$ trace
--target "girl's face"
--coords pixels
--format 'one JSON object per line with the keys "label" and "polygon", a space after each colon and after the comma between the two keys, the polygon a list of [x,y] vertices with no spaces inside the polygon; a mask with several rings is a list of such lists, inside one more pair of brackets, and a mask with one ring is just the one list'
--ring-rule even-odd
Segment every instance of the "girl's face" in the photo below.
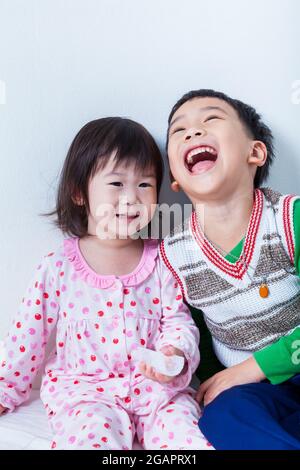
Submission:
{"label": "girl's face", "polygon": [[157,193],[156,178],[153,170],[140,171],[135,167],[134,163],[120,165],[122,164],[115,165],[114,158],[115,154],[112,154],[104,169],[99,169],[89,182],[89,190],[88,192],[90,211],[88,218],[88,232],[91,234],[96,234],[98,238],[113,239],[121,238],[125,239],[130,237],[135,238],[134,235],[149,223],[153,216],[156,208],[157,200]]}

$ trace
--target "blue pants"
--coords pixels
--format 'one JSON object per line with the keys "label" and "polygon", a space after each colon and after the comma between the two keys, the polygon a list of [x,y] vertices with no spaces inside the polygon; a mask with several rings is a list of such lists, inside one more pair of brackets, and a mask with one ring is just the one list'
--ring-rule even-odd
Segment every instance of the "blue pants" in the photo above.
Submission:
{"label": "blue pants", "polygon": [[267,382],[249,384],[235,387],[223,392],[212,402],[204,408],[203,416],[199,419],[199,428],[215,448],[219,450],[293,450],[300,449],[300,374],[280,385],[273,385]]}

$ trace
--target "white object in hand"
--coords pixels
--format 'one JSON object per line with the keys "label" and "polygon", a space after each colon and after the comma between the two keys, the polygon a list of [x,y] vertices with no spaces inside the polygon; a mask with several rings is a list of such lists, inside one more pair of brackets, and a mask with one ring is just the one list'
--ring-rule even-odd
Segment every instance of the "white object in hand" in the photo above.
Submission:
{"label": "white object in hand", "polygon": [[184,366],[184,357],[176,355],[168,356],[159,351],[150,350],[146,348],[138,347],[134,352],[135,359],[146,363],[146,364],[151,366],[159,373],[170,376],[177,376],[182,370]]}

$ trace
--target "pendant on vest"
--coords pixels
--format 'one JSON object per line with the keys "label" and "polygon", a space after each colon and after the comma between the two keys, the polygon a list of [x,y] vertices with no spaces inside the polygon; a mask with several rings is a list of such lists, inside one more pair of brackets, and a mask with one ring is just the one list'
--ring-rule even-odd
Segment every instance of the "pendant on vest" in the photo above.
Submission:
{"label": "pendant on vest", "polygon": [[259,293],[262,298],[267,298],[269,295],[269,289],[267,285],[268,284],[263,283],[263,285],[262,283],[259,289]]}

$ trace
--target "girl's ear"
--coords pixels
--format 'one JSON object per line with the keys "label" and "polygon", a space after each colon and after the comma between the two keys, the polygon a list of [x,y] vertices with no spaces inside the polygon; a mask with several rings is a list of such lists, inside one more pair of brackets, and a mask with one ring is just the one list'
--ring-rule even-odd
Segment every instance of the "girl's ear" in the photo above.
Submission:
{"label": "girl's ear", "polygon": [[82,206],[84,205],[84,201],[82,196],[78,193],[77,193],[73,196],[72,197],[72,201],[73,201],[75,205]]}
{"label": "girl's ear", "polygon": [[267,150],[266,146],[263,142],[259,141],[253,141],[252,146],[251,154],[248,158],[248,163],[254,164],[255,165],[259,167],[261,167],[265,164],[267,157]]}

